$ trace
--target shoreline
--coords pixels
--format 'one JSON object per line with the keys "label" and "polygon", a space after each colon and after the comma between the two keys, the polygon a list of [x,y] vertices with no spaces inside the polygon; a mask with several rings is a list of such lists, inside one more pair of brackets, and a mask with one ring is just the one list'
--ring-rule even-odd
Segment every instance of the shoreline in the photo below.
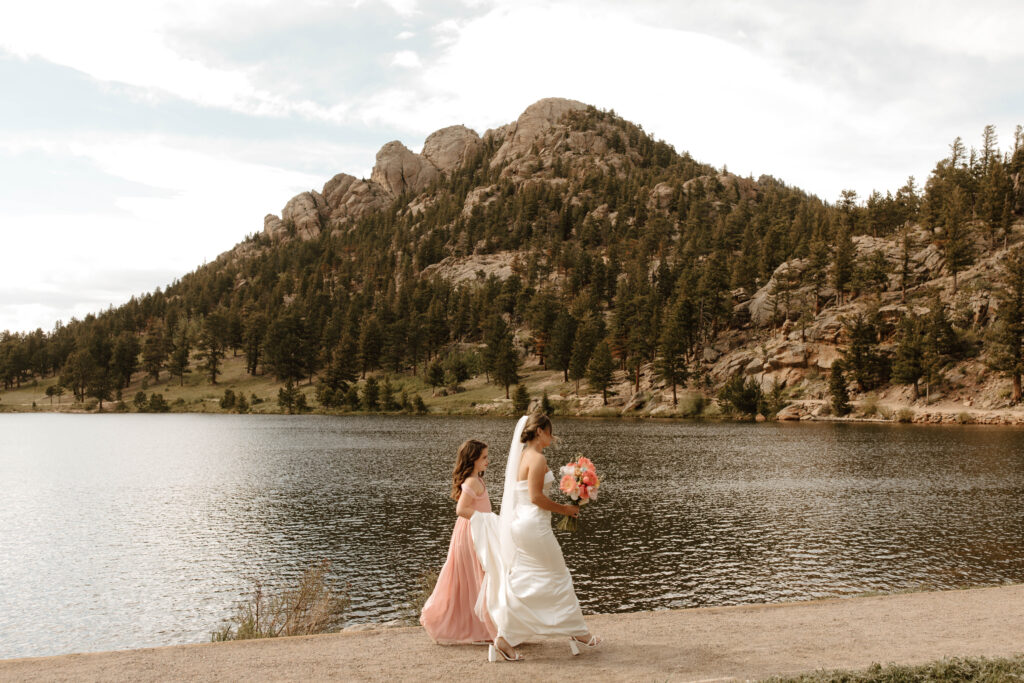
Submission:
{"label": "shoreline", "polygon": [[[881,424],[947,425],[1024,426],[1024,408],[984,409],[929,408],[921,409],[901,405],[896,407],[884,406],[892,413],[892,417],[862,416],[851,415],[840,417],[792,411],[772,419],[764,420],[755,418],[729,416],[724,414],[696,415],[673,414],[668,412],[646,413],[613,413],[609,411],[583,412],[553,412],[554,417],[608,421],[759,423],[764,422],[862,424]],[[189,415],[279,415],[341,417],[415,417],[430,418],[453,417],[514,418],[517,414],[511,411],[487,410],[465,410],[429,411],[424,414],[404,412],[330,411],[317,409],[291,414],[281,411],[264,410],[241,413],[218,409],[202,410],[171,410],[166,413],[155,413],[105,408],[101,411],[66,405],[29,407],[22,405],[0,404],[0,415],[9,414],[112,415],[148,414]],[[915,414],[909,419],[899,419],[895,414],[900,410],[911,410]]]}
{"label": "shoreline", "polygon": [[599,650],[571,657],[562,639],[534,640],[521,646],[526,662],[488,664],[483,646],[435,646],[419,626],[371,629],[314,636],[167,646],[157,648],[0,660],[0,679],[20,681],[101,679],[106,680],[218,680],[248,677],[272,680],[338,678],[350,680],[447,680],[483,676],[497,680],[550,680],[569,677],[587,677],[600,680],[658,680],[689,681],[758,679],[776,675],[792,675],[824,669],[863,669],[874,663],[920,664],[953,656],[1009,657],[1024,652],[1024,584],[1004,586],[736,606],[586,616],[588,626],[607,639]]}

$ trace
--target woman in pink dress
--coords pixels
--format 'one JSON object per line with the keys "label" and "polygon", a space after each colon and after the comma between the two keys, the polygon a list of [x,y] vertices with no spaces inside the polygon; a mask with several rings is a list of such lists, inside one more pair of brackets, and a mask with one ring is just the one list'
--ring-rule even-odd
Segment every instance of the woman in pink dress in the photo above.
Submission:
{"label": "woman in pink dress", "polygon": [[446,561],[439,574],[435,588],[423,607],[420,622],[432,639],[440,644],[486,643],[494,640],[496,632],[489,619],[482,620],[474,611],[483,578],[483,572],[474,548],[469,521],[475,512],[491,512],[490,501],[481,477],[487,468],[488,456],[486,444],[476,440],[468,440],[460,446],[452,478],[452,498],[457,501],[457,519],[453,531]]}

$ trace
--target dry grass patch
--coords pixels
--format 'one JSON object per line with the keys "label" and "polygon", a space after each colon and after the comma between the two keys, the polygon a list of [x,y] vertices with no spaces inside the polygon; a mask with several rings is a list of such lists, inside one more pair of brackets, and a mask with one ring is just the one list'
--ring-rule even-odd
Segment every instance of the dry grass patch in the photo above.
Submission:
{"label": "dry grass patch", "polygon": [[333,584],[328,575],[330,564],[324,561],[310,567],[303,575],[296,586],[284,589],[277,593],[267,594],[261,582],[257,581],[250,597],[238,607],[238,612],[210,636],[213,642],[317,634],[339,631],[344,624],[345,615],[350,605],[350,599],[346,588]]}

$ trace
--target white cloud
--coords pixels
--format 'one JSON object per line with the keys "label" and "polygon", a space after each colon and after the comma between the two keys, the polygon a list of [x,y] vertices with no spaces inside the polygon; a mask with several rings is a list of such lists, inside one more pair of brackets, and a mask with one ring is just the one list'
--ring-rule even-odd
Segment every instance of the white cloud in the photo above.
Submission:
{"label": "white cloud", "polygon": [[392,60],[392,65],[407,68],[418,68],[422,66],[420,59],[416,52],[407,50],[405,51],[401,51],[395,54]]}
{"label": "white cloud", "polygon": [[[78,214],[73,217],[51,214],[42,206],[37,213],[18,217],[17,224],[2,224],[4,247],[12,253],[40,256],[36,258],[12,259],[0,273],[0,329],[51,328],[54,319],[82,313],[82,305],[93,311],[110,303],[121,303],[134,294],[168,284],[167,273],[183,274],[232,247],[248,233],[262,231],[264,214],[277,211],[297,192],[321,187],[325,178],[258,163],[239,161],[241,154],[223,144],[203,146],[195,141],[146,136],[43,139],[37,145],[50,153],[88,158],[104,173],[162,190],[160,196],[134,196],[117,199],[115,211]],[[41,303],[58,291],[74,292],[80,304],[60,310]],[[153,273],[151,282],[137,276],[129,280],[120,275],[127,268]],[[0,150],[25,150],[26,143],[0,139]],[[22,301],[10,301],[8,293],[18,288]],[[96,288],[96,281],[109,284]]]}
{"label": "white cloud", "polygon": [[396,40],[407,40],[413,38],[416,34],[410,31],[403,31],[396,35]]}
{"label": "white cloud", "polygon": [[[348,105],[322,106],[307,100],[293,101],[257,86],[249,69],[211,65],[178,51],[167,38],[172,30],[184,24],[218,26],[225,31],[231,30],[224,22],[238,6],[253,11],[259,9],[237,0],[206,2],[199,0],[159,0],[151,2],[135,2],[131,0],[107,0],[100,2],[22,3],[6,8],[0,27],[0,48],[23,58],[36,57],[80,71],[100,81],[119,83],[139,88],[142,96],[154,101],[169,95],[203,105],[259,116],[279,117],[295,114],[313,119],[340,122],[346,118]],[[274,0],[264,0],[263,4],[274,4]]]}

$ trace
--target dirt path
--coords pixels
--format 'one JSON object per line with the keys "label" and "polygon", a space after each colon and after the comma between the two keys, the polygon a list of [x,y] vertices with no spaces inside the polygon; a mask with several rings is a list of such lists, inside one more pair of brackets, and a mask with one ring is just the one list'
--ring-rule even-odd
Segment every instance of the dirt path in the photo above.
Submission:
{"label": "dirt path", "polygon": [[523,645],[526,662],[487,664],[484,646],[441,647],[434,645],[418,627],[269,640],[175,646],[163,648],[0,661],[0,680],[285,680],[333,679],[338,680],[619,680],[696,681],[755,678],[827,668],[864,668],[873,662],[913,664],[955,655],[1005,656],[1024,652],[1024,585],[967,590],[893,595],[794,603],[591,616],[586,622],[607,639],[601,649],[572,658],[562,639]]}

